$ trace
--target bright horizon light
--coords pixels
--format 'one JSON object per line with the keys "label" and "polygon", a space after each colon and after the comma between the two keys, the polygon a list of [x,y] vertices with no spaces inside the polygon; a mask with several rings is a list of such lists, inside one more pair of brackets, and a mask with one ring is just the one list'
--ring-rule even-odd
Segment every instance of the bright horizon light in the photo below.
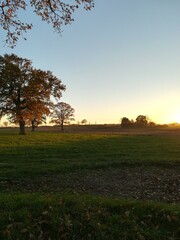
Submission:
{"label": "bright horizon light", "polygon": [[176,113],[173,113],[168,116],[167,117],[167,121],[166,119],[165,123],[180,123],[180,113],[178,112],[174,112]]}

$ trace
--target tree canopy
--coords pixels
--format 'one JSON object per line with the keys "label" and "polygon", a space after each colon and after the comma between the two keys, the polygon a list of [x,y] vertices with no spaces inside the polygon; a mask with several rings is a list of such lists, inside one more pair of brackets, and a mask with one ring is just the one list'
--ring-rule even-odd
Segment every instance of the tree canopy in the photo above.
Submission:
{"label": "tree canopy", "polygon": [[15,123],[19,123],[20,129],[20,134],[25,134],[25,121],[41,121],[44,117],[44,116],[49,114],[50,110],[53,105],[51,98],[53,96],[56,100],[60,99],[62,93],[65,89],[65,85],[61,84],[63,83],[49,71],[43,71],[39,69],[34,69],[31,62],[27,59],[19,57],[13,54],[9,55],[0,56],[0,117],[7,115],[10,121]]}
{"label": "tree canopy", "polygon": [[84,118],[81,122],[81,124],[85,124],[86,125],[87,124],[87,120],[85,119]]}
{"label": "tree canopy", "polygon": [[140,127],[146,127],[148,123],[148,117],[144,115],[138,115],[136,119],[136,125]]}
{"label": "tree canopy", "polygon": [[123,117],[121,120],[121,126],[124,128],[130,127],[132,124],[132,123],[127,117]]}
{"label": "tree canopy", "polygon": [[6,33],[6,43],[13,48],[16,44],[20,36],[23,37],[24,32],[25,33],[33,27],[32,23],[27,23],[22,20],[20,16],[22,11],[27,11],[28,8],[31,8],[35,14],[39,16],[42,20],[52,25],[53,29],[57,32],[61,32],[62,25],[66,25],[72,23],[74,20],[72,16],[75,10],[79,8],[80,5],[83,5],[86,10],[91,10],[94,5],[94,0],[76,0],[68,1],[62,0],[64,1],[56,0],[39,0],[41,1],[33,0],[26,1],[20,0],[0,0],[0,25]]}

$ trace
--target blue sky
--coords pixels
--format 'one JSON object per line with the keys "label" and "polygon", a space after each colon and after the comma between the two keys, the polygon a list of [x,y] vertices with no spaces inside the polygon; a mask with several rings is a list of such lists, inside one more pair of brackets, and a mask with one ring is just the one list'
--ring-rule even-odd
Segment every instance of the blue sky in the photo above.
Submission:
{"label": "blue sky", "polygon": [[[149,116],[151,120],[159,123],[180,122],[180,0],[95,0],[95,8],[91,11],[87,12],[80,9],[75,14],[75,22],[71,25],[63,28],[63,32],[61,36],[53,32],[52,28],[37,17],[29,12],[29,19],[33,21],[34,27],[26,36],[28,41],[20,40],[17,45],[13,50],[3,46],[1,41],[1,54],[8,53],[14,53],[18,55],[32,60],[34,67],[52,71],[68,87],[61,100],[68,103],[75,108],[75,115],[76,121],[80,121],[85,118],[91,123],[119,123],[121,118],[125,116],[130,119],[134,119],[141,114]],[[26,16],[28,20],[28,11]]]}

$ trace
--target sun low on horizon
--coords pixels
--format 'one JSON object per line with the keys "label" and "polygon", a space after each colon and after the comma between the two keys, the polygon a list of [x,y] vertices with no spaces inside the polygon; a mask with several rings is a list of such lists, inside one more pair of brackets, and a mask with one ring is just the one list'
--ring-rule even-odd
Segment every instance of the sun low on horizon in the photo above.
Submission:
{"label": "sun low on horizon", "polygon": [[180,105],[179,107],[173,108],[168,108],[165,110],[156,114],[154,118],[151,118],[153,119],[151,120],[157,124],[174,124],[172,123],[180,124]]}
{"label": "sun low on horizon", "polygon": [[166,120],[165,118],[165,123],[180,123],[180,111],[178,112],[174,112],[176,113],[169,114],[169,117],[168,115]]}

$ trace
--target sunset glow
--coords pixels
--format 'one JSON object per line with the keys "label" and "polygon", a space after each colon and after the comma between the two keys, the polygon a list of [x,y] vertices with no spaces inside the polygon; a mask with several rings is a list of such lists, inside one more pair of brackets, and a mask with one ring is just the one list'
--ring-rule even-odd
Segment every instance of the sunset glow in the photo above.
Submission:
{"label": "sunset glow", "polygon": [[110,1],[99,0],[95,2],[95,8],[89,12],[78,10],[75,15],[75,22],[70,26],[65,28],[61,37],[52,30],[49,25],[44,24],[39,18],[30,14],[30,18],[33,22],[34,27],[29,33],[27,37],[27,41],[21,40],[15,48],[11,49],[4,47],[1,54],[10,53],[14,53],[18,55],[32,60],[34,67],[44,70],[50,70],[67,86],[67,90],[63,94],[62,101],[71,105],[75,110],[75,118],[76,122],[87,119],[88,123],[119,123],[122,117],[127,117],[134,120],[139,114],[147,115],[153,122],[164,124],[162,123],[180,122],[180,69],[179,65],[180,61],[180,1],[175,0],[171,1],[118,0]]}
{"label": "sunset glow", "polygon": [[166,122],[169,123],[180,123],[180,113],[175,113],[171,115],[170,114],[169,118],[167,118]]}

